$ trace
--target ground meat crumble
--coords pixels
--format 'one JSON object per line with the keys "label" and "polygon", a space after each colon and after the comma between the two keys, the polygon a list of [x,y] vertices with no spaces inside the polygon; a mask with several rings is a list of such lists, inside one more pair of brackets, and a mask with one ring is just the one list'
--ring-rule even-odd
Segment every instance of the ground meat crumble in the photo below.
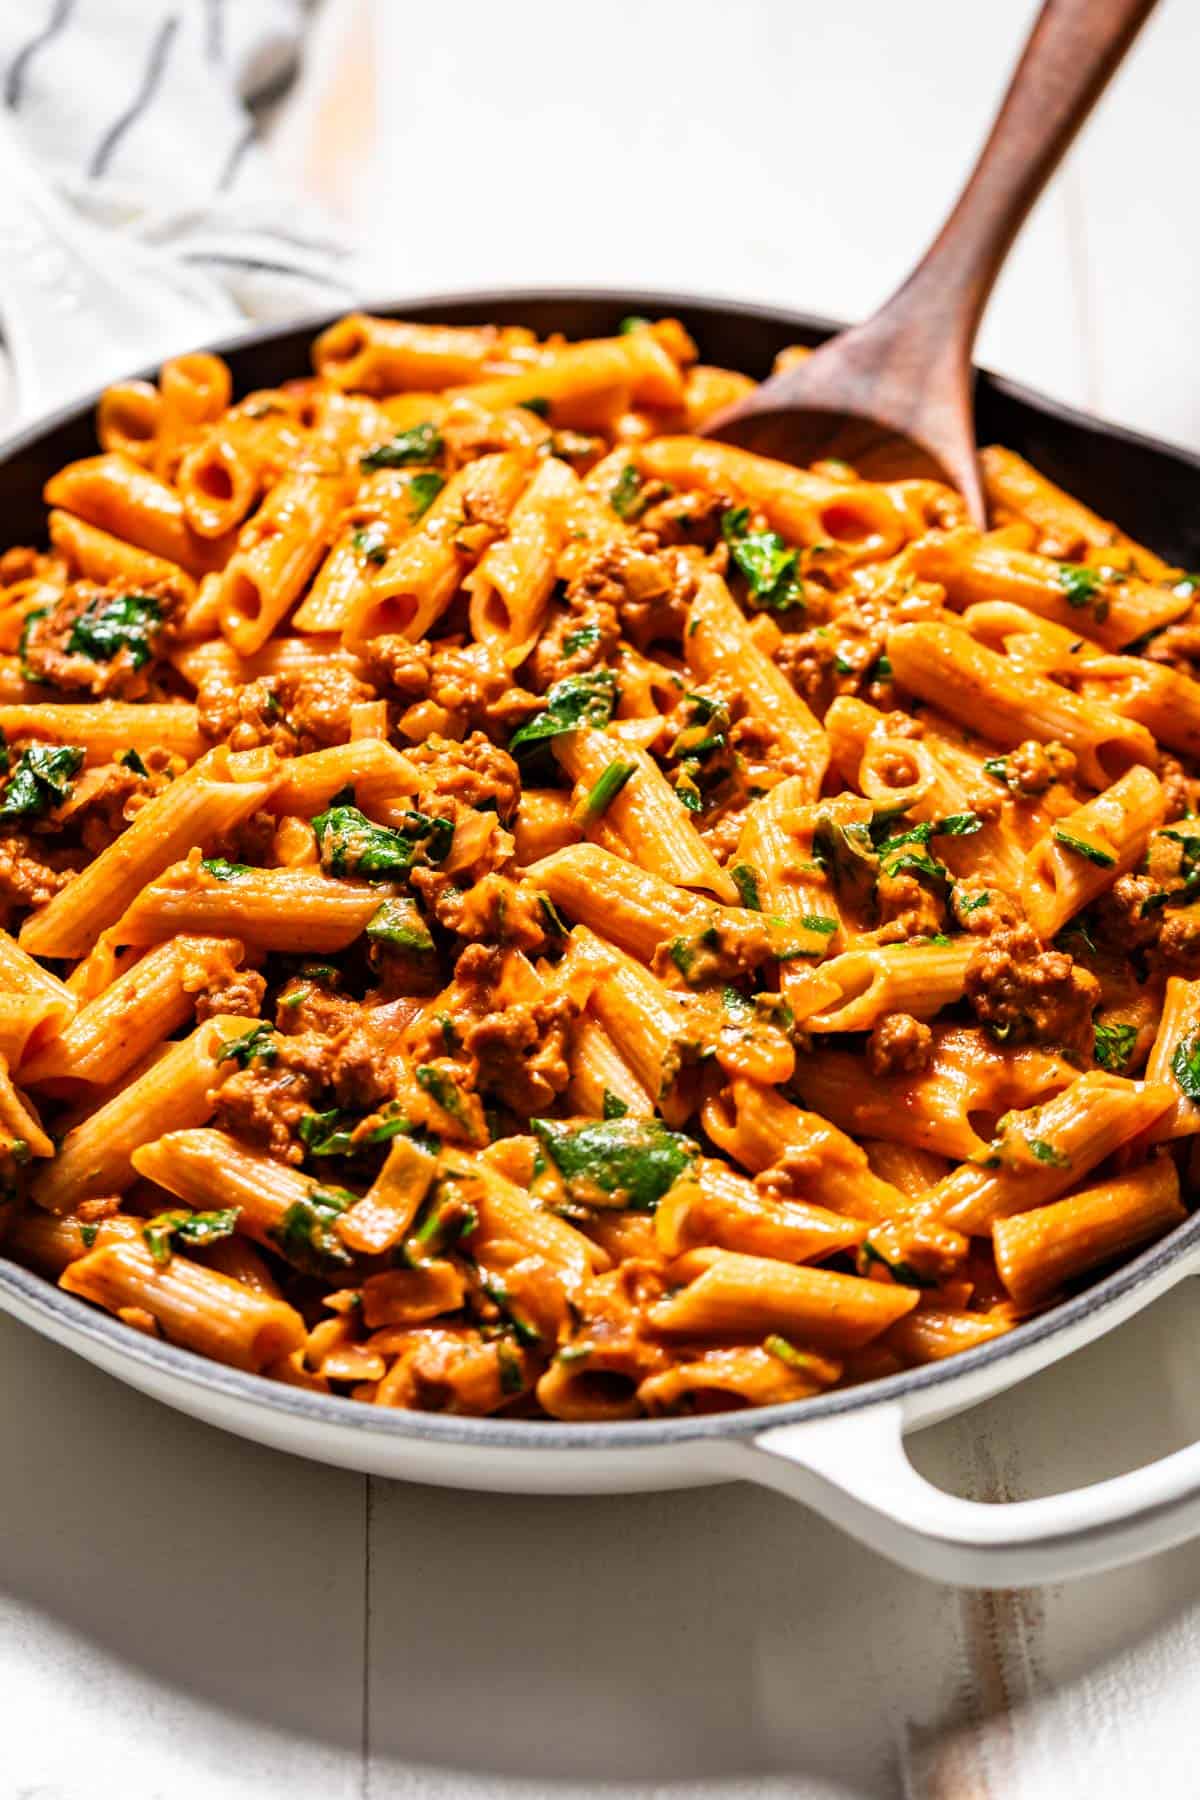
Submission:
{"label": "ground meat crumble", "polygon": [[1064,951],[1044,948],[1030,925],[1002,926],[980,945],[967,966],[964,993],[979,1020],[1002,1042],[1056,1045],[1080,1057],[1091,1046],[1092,1012],[1100,1002],[1100,982]]}
{"label": "ground meat crumble", "polygon": [[906,1013],[886,1013],[877,1021],[868,1039],[866,1050],[867,1063],[872,1073],[880,1078],[898,1074],[909,1075],[920,1073],[928,1067],[932,1058],[933,1041],[930,1026]]}

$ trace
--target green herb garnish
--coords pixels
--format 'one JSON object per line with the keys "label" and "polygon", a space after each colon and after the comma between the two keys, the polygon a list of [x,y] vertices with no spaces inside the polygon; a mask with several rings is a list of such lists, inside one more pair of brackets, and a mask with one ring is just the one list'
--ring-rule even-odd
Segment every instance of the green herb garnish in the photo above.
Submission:
{"label": "green herb garnish", "polygon": [[361,457],[360,465],[366,471],[436,462],[444,451],[444,441],[437,427],[432,422],[425,422],[397,434]]}
{"label": "green herb garnish", "polygon": [[614,759],[606,767],[588,792],[579,811],[578,822],[584,829],[601,817],[629,780],[636,773],[638,765],[631,760]]}
{"label": "green herb garnish", "polygon": [[642,494],[642,480],[635,466],[628,463],[623,469],[609,496],[611,506],[620,518],[628,522],[634,521],[645,509],[646,502]]}

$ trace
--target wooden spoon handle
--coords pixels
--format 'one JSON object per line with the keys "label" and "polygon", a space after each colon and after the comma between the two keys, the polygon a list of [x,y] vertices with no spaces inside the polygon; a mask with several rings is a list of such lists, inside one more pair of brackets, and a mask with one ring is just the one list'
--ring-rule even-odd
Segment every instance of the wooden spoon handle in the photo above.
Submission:
{"label": "wooden spoon handle", "polygon": [[1155,4],[1156,0],[1046,0],[974,169],[941,231],[908,278],[879,311],[818,351],[812,359],[777,374],[710,427],[717,435],[740,416],[788,408],[821,409],[872,420],[929,449],[966,494],[973,516],[984,518],[969,406],[970,354],[984,305],[1017,229]]}
{"label": "wooden spoon handle", "polygon": [[929,332],[951,337],[958,352],[968,357],[988,296],[1016,233],[1155,4],[1157,0],[1046,0],[974,169],[942,229],[911,275],[870,323],[913,331],[913,311],[923,314]]}

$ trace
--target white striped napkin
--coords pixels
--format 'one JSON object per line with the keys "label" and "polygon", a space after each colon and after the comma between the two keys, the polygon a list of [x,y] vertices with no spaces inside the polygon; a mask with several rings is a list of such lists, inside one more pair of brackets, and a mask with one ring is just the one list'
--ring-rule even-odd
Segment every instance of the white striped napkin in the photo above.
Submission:
{"label": "white striped napkin", "polygon": [[24,143],[59,189],[92,222],[167,250],[220,284],[249,319],[270,320],[349,303],[360,283],[355,256],[314,204],[279,188],[259,139],[261,111],[281,97],[297,74],[311,8],[310,0],[26,0],[0,7],[0,96]]}

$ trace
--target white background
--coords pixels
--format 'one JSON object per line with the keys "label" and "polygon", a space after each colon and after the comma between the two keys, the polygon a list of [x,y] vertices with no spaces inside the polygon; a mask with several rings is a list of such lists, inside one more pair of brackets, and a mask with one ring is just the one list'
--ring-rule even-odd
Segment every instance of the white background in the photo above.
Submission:
{"label": "white background", "polygon": [[[310,1467],[174,1417],[0,1318],[0,1800],[569,1800],[597,1796],[829,1800],[1182,1800],[1198,1791],[1193,1720],[1200,1695],[1200,1545],[1064,1590],[966,1596],[901,1575],[782,1498],[739,1488],[623,1500],[524,1500],[440,1493]],[[304,85],[276,132],[279,165],[368,239],[393,290],[573,281],[692,288],[856,316],[881,299],[935,226],[979,140],[1033,7],[1017,0],[613,0],[587,8],[560,0],[332,1]],[[1167,0],[1026,232],[986,321],[981,359],[1106,414],[1200,446],[1198,13],[1192,0]],[[1200,1434],[1200,1307],[1190,1284],[1113,1337],[1010,1395],[915,1440],[916,1459],[931,1477],[982,1499],[1040,1494],[1132,1467]]]}

